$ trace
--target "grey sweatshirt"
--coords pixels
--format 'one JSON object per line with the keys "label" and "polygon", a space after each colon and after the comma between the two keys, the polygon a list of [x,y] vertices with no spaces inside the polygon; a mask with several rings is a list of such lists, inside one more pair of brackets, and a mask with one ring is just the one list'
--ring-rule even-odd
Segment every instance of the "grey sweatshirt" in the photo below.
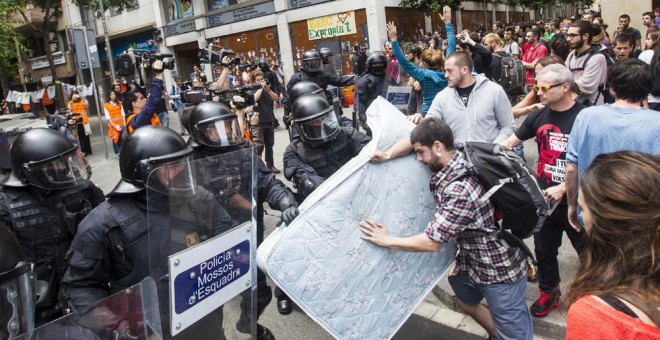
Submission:
{"label": "grey sweatshirt", "polygon": [[426,116],[439,118],[450,126],[456,141],[465,142],[472,141],[496,143],[505,139],[514,132],[515,124],[511,105],[506,94],[501,86],[487,79],[482,73],[475,77],[476,81],[475,87],[469,97],[467,108],[462,102],[457,92],[454,88],[447,87],[436,95]]}

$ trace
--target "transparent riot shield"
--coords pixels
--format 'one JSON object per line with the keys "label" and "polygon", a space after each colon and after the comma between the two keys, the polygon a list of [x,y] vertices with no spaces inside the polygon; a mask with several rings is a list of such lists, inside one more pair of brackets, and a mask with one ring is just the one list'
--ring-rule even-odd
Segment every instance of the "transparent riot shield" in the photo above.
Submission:
{"label": "transparent riot shield", "polygon": [[164,338],[189,339],[228,339],[245,338],[256,334],[257,304],[256,229],[256,191],[255,180],[257,159],[253,149],[242,149],[222,155],[194,160],[184,159],[160,165],[151,171],[145,184],[147,188],[149,262],[151,275],[157,283]]}
{"label": "transparent riot shield", "polygon": [[97,339],[110,339],[153,340],[162,339],[161,323],[157,298],[156,284],[153,279],[147,277],[140,283],[99,301],[94,304],[79,311],[68,315],[35,329],[31,337],[27,336],[24,339],[92,340]]}

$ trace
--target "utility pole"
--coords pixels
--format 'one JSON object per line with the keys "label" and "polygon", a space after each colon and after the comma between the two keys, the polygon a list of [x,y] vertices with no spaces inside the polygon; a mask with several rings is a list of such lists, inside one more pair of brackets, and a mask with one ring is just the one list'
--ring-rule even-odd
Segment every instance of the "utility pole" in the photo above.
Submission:
{"label": "utility pole", "polygon": [[115,80],[115,73],[113,59],[112,51],[109,39],[106,22],[105,17],[105,11],[103,3],[103,0],[99,0],[100,9],[101,13],[101,18],[103,30],[104,39],[106,48],[111,76],[112,84]]}

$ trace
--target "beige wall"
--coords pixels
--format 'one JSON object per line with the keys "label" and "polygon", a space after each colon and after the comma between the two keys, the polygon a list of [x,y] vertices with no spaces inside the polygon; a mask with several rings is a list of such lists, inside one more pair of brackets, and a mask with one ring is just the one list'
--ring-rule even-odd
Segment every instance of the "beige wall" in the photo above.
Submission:
{"label": "beige wall", "polygon": [[646,29],[642,29],[642,13],[649,11],[653,11],[652,2],[651,0],[600,0],[603,18],[605,23],[609,25],[608,32],[612,35],[618,25],[618,19],[621,14],[628,14],[631,18],[630,26],[639,29],[642,35],[642,44],[643,44],[646,32]]}

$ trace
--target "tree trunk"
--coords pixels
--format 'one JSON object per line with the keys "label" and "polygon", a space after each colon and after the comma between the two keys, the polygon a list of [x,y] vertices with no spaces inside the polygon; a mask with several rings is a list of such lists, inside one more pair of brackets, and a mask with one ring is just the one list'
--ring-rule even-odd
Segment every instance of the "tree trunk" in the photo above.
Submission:
{"label": "tree trunk", "polygon": [[56,98],[57,106],[58,110],[66,110],[66,103],[62,89],[61,83],[57,75],[53,59],[52,53],[50,47],[48,38],[49,28],[49,23],[51,19],[51,9],[49,6],[46,10],[44,23],[42,28],[40,32],[42,35],[43,40],[46,51],[46,54],[49,65],[49,69],[51,73],[53,84],[55,86],[56,94]]}

